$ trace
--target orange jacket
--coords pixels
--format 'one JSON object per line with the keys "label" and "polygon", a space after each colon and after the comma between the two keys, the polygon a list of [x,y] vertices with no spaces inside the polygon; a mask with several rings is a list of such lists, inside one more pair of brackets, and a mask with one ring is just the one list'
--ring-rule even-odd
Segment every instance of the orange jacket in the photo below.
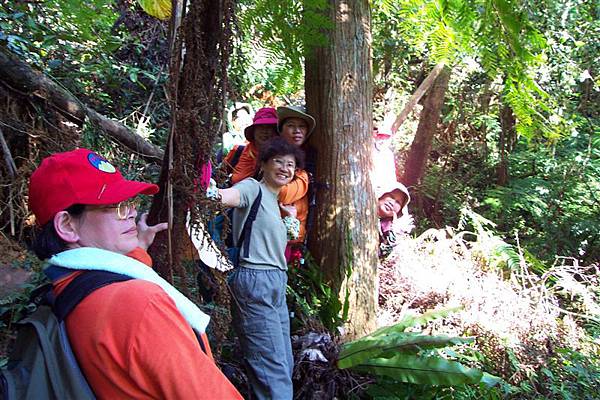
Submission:
{"label": "orange jacket", "polygon": [[[234,184],[246,178],[253,176],[256,171],[258,152],[258,150],[253,142],[249,142],[245,147],[242,152],[237,163],[234,167],[232,173],[231,183]],[[224,160],[228,166],[231,166],[231,162],[238,146],[236,145],[228,153]]]}
{"label": "orange jacket", "polygon": [[288,243],[302,243],[306,234],[306,225],[309,205],[308,202],[308,192],[309,180],[308,173],[304,170],[297,170],[293,179],[293,180],[282,188],[278,196],[279,202],[283,204],[293,204],[296,206],[297,216],[300,222],[300,231],[299,238]]}
{"label": "orange jacket", "polygon": [[[202,351],[190,326],[177,309],[174,302],[158,285],[140,279],[133,279],[129,281],[114,283],[98,289],[85,298],[66,319],[66,327],[74,353],[87,380],[98,399],[242,399],[241,395],[216,366],[209,350],[207,355]],[[56,294],[61,292],[81,271],[77,271],[54,282]],[[128,255],[148,264],[152,261],[144,250],[138,248]],[[204,341],[208,349],[208,344],[204,336]]]}

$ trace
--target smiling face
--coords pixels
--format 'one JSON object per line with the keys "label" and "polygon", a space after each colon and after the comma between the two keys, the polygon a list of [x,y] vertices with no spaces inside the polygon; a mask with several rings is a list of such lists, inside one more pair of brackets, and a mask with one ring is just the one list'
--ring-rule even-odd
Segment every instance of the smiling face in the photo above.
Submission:
{"label": "smiling face", "polygon": [[294,155],[277,155],[270,159],[265,163],[262,164],[263,178],[267,185],[275,189],[279,189],[289,183],[292,179],[294,175],[296,167],[296,161]]}
{"label": "smiling face", "polygon": [[86,206],[85,211],[75,219],[74,224],[78,239],[75,243],[76,247],[92,247],[112,251],[121,254],[127,254],[139,246],[137,227],[135,219],[137,215],[137,210],[131,206],[126,215],[122,215],[124,219],[119,219],[116,207],[111,208],[104,206],[99,207],[91,206]]}
{"label": "smiling face", "polygon": [[379,198],[378,201],[377,211],[380,218],[393,218],[396,214],[398,217],[407,199],[406,195],[397,190],[394,191],[386,193]]}
{"label": "smiling face", "polygon": [[263,144],[276,135],[276,125],[272,124],[267,125],[256,125],[254,128],[254,142],[259,149]]}
{"label": "smiling face", "polygon": [[282,125],[280,135],[284,139],[289,143],[297,146],[301,146],[306,139],[308,131],[308,124],[304,119],[293,117],[286,119]]}

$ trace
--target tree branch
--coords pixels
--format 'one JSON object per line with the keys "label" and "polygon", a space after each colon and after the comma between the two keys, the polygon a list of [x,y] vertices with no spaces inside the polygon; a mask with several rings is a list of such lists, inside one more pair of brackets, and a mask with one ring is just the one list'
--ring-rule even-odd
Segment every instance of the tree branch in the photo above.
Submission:
{"label": "tree branch", "polygon": [[27,64],[8,53],[4,49],[0,49],[0,82],[4,83],[10,89],[23,95],[45,100],[51,107],[71,121],[81,126],[87,118],[100,127],[102,131],[112,139],[117,141],[146,160],[153,162],[162,160],[164,153],[159,147],[147,141],[124,125],[98,113],[81,102],[72,94],[42,73],[34,70]]}
{"label": "tree branch", "polygon": [[398,116],[393,124],[391,128],[392,134],[395,134],[399,128],[422,97],[428,90],[444,67],[444,63],[438,63],[433,69],[426,78],[417,89],[411,97],[406,105],[402,111]]}

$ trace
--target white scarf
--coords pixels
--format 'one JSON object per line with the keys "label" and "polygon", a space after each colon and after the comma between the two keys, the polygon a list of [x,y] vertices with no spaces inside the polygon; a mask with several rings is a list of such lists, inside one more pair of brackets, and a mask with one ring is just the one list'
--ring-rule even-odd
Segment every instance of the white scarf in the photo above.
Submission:
{"label": "white scarf", "polygon": [[75,270],[101,270],[125,275],[136,279],[140,279],[154,283],[161,287],[172,299],[175,303],[178,309],[193,329],[200,333],[204,333],[209,322],[210,317],[204,313],[190,300],[160,276],[151,268],[139,261],[130,257],[102,249],[89,247],[83,247],[62,252],[53,256],[48,260],[48,264]]}

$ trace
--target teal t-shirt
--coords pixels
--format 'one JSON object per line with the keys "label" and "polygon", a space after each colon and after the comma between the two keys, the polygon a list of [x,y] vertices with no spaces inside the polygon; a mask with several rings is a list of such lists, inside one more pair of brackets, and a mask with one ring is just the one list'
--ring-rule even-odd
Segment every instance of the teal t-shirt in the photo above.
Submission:
{"label": "teal t-shirt", "polygon": [[240,192],[240,205],[234,209],[232,230],[236,246],[239,241],[242,229],[251,207],[259,192],[259,186],[262,191],[262,199],[252,229],[248,256],[246,257],[243,251],[240,252],[240,266],[255,269],[276,269],[287,270],[287,264],[285,258],[285,250],[287,242],[287,232],[281,217],[276,193],[271,192],[263,183],[249,177],[232,186]]}

